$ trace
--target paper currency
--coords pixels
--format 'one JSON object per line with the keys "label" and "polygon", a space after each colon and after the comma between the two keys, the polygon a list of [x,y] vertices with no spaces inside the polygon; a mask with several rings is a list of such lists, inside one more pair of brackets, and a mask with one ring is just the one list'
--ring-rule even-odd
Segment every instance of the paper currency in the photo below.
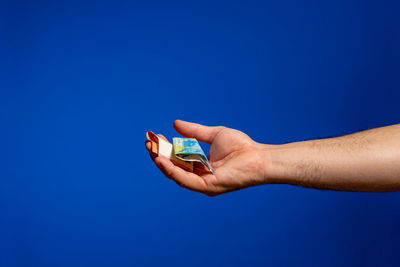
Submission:
{"label": "paper currency", "polygon": [[168,158],[176,165],[188,171],[194,172],[193,171],[193,162],[189,161],[185,161],[176,157],[174,152],[173,145],[169,142],[160,137],[154,133],[150,131],[149,130],[146,134],[147,138],[151,143],[151,153],[155,154],[156,155],[162,155]]}
{"label": "paper currency", "polygon": [[185,161],[196,161],[200,162],[206,167],[213,173],[213,171],[209,162],[198,142],[195,138],[185,138],[175,137],[174,139],[173,137],[173,142],[174,152],[176,156],[177,157]]}
{"label": "paper currency", "polygon": [[210,172],[214,173],[208,160],[205,154],[201,148],[197,140],[193,138],[173,138],[173,144],[172,144],[150,131],[146,133],[147,138],[152,144],[151,152],[155,154],[162,155],[170,158],[173,163],[178,166],[189,171],[193,172],[194,167],[193,163],[198,162],[202,163]]}

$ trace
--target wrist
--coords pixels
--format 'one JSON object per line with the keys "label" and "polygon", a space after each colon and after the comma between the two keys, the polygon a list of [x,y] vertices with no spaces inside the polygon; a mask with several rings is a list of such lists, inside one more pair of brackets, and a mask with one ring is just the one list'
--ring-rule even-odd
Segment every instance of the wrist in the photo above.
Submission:
{"label": "wrist", "polygon": [[301,170],[299,170],[299,160],[301,157],[301,152],[302,142],[297,143],[292,143],[280,145],[268,145],[262,144],[261,147],[263,162],[263,169],[264,183],[269,184],[275,183],[278,184],[303,184],[303,180],[301,175]]}

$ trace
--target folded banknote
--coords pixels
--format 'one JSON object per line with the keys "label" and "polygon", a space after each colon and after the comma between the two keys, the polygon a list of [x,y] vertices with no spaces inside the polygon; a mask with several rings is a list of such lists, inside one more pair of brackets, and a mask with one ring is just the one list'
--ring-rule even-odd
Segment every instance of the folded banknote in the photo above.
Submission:
{"label": "folded banknote", "polygon": [[174,138],[173,139],[173,144],[175,156],[185,161],[195,161],[200,162],[207,168],[212,172],[213,172],[210,164],[208,160],[198,142],[195,138],[184,138],[176,137]]}
{"label": "folded banknote", "polygon": [[209,171],[213,173],[211,166],[208,160],[200,146],[197,140],[193,138],[173,138],[173,144],[167,141],[150,131],[149,130],[146,134],[148,140],[151,141],[152,145],[151,151],[153,154],[162,155],[169,158],[176,165],[180,167],[189,171],[193,172],[194,167],[193,163],[198,162],[202,163]]}

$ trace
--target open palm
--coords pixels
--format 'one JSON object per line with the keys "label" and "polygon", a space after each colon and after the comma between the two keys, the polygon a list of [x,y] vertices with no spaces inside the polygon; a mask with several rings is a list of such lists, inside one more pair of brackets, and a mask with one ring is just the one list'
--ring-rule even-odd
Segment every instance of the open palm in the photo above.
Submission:
{"label": "open palm", "polygon": [[[184,136],[196,139],[210,144],[209,160],[215,174],[208,173],[204,168],[197,166],[193,172],[188,172],[174,165],[168,158],[161,156],[153,158],[156,164],[165,175],[183,187],[209,195],[217,195],[226,192],[262,183],[264,178],[263,169],[264,165],[258,143],[254,141],[244,133],[240,131],[220,126],[214,127],[210,127],[198,124],[177,120],[174,124],[176,130]],[[150,144],[146,142],[146,147],[150,150]]]}

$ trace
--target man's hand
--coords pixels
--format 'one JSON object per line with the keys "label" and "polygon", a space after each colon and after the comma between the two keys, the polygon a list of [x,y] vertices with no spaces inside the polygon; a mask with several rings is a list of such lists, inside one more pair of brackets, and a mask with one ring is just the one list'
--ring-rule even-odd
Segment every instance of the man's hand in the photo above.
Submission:
{"label": "man's hand", "polygon": [[[191,190],[197,191],[207,195],[212,196],[250,186],[264,183],[264,174],[265,158],[262,154],[262,145],[257,143],[244,133],[240,131],[220,126],[214,127],[210,127],[188,122],[178,120],[174,122],[175,129],[185,137],[193,138],[210,144],[209,160],[215,174],[214,175],[201,168],[195,168],[193,173],[184,170],[176,166],[167,158],[162,156],[158,156],[152,159],[163,173],[169,178],[173,180],[179,185]],[[146,147],[150,152],[151,148],[151,143],[146,141]],[[165,139],[161,134],[159,136]]]}
{"label": "man's hand", "polygon": [[[312,187],[339,190],[380,192],[400,190],[400,124],[368,130],[340,137],[291,143],[280,145],[268,145],[257,143],[242,132],[221,126],[211,127],[177,120],[174,124],[177,131],[186,137],[192,137],[204,142],[211,144],[209,160],[214,171],[214,175],[201,168],[196,168],[192,174],[176,166],[167,158],[160,156],[153,159],[162,172],[181,186],[212,196],[254,185],[269,183],[278,183],[300,185]],[[151,149],[151,142],[146,142],[147,150]]]}

